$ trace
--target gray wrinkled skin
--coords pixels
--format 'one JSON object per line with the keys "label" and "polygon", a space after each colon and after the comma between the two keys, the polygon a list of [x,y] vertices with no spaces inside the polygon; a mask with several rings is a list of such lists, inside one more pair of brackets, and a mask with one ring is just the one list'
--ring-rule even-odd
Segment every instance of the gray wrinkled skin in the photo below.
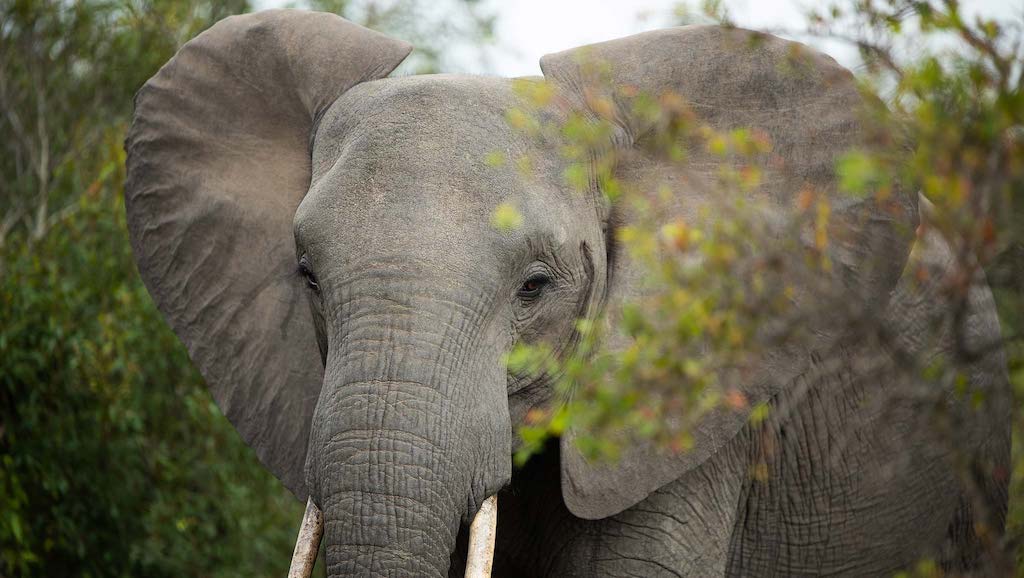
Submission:
{"label": "gray wrinkled skin", "polygon": [[[976,565],[975,513],[1001,532],[1006,506],[1006,482],[992,473],[1008,463],[1009,439],[1005,362],[999,349],[964,368],[970,387],[989,399],[978,411],[951,396],[945,412],[958,429],[956,448],[939,442],[929,413],[907,395],[914,384],[897,377],[895,358],[880,344],[849,337],[825,317],[813,326],[833,347],[773,355],[745,393],[772,406],[770,418],[755,427],[742,415],[714,414],[701,424],[694,452],[671,457],[637,446],[615,467],[588,464],[565,439],[521,470],[512,469],[513,429],[552,396],[547,384],[509,376],[502,357],[515,343],[546,341],[561,349],[572,347],[574,319],[605,308],[611,314],[635,292],[636,270],[609,243],[615,225],[599,191],[570,192],[557,146],[509,129],[503,118],[517,102],[509,79],[448,75],[384,78],[408,54],[409,46],[325,14],[273,11],[225,20],[187,45],[140,91],[129,139],[126,208],[142,279],[210,385],[215,399],[263,461],[300,499],[310,494],[326,515],[324,547],[330,576],[460,576],[464,565],[468,524],[485,498],[500,493],[495,576],[705,576],[887,575],[930,555],[952,570]],[[831,191],[835,155],[859,142],[852,78],[834,62],[792,43],[737,30],[696,26],[643,34],[591,48],[613,64],[617,82],[683,94],[717,127],[759,125],[776,143],[783,167],[766,175],[764,192],[783,206],[805,181]],[[836,200],[835,219],[849,230],[835,242],[845,284],[877,311],[900,347],[919,356],[948,352],[953,347],[931,284],[920,288],[903,272],[914,222],[913,199],[903,196],[904,211],[874,215],[871,208]],[[640,155],[618,168],[624,176],[672,183],[679,192],[680,214],[691,214],[708,193],[698,183],[716,167],[699,156],[687,178]],[[561,90],[553,120],[587,109],[573,51],[545,57],[542,69]],[[979,278],[968,319],[968,341],[986,344],[1000,334],[991,295]],[[942,242],[925,237],[917,247],[939,280],[950,258]],[[523,216],[523,227],[499,232],[489,220],[500,203],[513,204]],[[619,110],[620,131],[611,145],[630,148],[648,128]],[[532,175],[483,162],[491,151],[533,159]],[[964,455],[976,473],[975,502],[951,462]],[[797,53],[807,60],[805,77],[784,76],[779,63]],[[542,275],[549,281],[536,296],[521,291],[524,282]],[[746,52],[735,42],[756,36],[761,42]]]}

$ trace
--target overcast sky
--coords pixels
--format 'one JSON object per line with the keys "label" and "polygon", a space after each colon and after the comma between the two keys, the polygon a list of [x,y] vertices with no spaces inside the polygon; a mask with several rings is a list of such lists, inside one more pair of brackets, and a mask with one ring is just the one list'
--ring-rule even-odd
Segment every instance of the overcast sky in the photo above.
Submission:
{"label": "overcast sky", "polygon": [[[500,46],[488,49],[486,61],[479,58],[479,47],[455,47],[454,69],[445,72],[486,73],[509,77],[540,74],[539,59],[542,55],[586,44],[622,37],[641,31],[665,27],[680,0],[484,0],[498,14],[496,35]],[[823,4],[814,0],[723,0],[731,17],[740,26],[759,29],[799,29],[803,27],[805,7]],[[960,0],[965,11],[1021,19],[1024,14],[1024,0]],[[856,53],[847,46],[836,42],[827,43],[805,39],[849,67],[857,64]],[[257,7],[283,6],[287,0],[256,0]],[[699,5],[699,0],[692,0],[688,5]],[[436,0],[442,6],[448,2]]]}
{"label": "overcast sky", "polygon": [[[497,34],[501,46],[489,51],[488,71],[474,58],[460,59],[460,72],[488,72],[504,76],[540,75],[539,58],[544,54],[595,42],[626,36],[637,32],[664,27],[669,20],[677,0],[489,0],[498,13]],[[800,29],[804,22],[804,7],[816,4],[811,0],[724,0],[730,15],[739,25],[751,28]],[[1020,18],[1024,11],[1024,0],[961,0],[966,11]],[[856,65],[856,52],[839,43],[812,42],[819,48],[829,53],[846,66]]]}
{"label": "overcast sky", "polygon": [[[494,51],[491,58],[495,73],[505,76],[540,74],[539,59],[544,54],[591,43],[622,37],[641,31],[665,27],[671,17],[678,0],[509,0],[494,3],[498,11],[497,36],[503,46]],[[747,27],[798,26],[803,22],[798,2],[793,0],[731,0],[726,2],[730,13],[739,24]]]}

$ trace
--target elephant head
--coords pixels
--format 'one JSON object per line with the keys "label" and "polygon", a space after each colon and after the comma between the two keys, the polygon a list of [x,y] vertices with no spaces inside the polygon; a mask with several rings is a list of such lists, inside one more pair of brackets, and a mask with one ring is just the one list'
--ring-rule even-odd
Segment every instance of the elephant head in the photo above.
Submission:
{"label": "elephant head", "polygon": [[[576,319],[603,307],[612,310],[637,292],[635,266],[613,250],[615,223],[602,194],[579,194],[566,185],[557,143],[531,138],[508,127],[504,114],[520,101],[509,79],[453,75],[386,77],[410,52],[409,46],[326,13],[271,11],[225,19],[190,42],[139,91],[129,137],[126,202],[131,240],[143,280],[208,383],[219,406],[266,466],[300,499],[308,497],[324,514],[328,574],[446,576],[459,531],[511,479],[512,432],[529,408],[549,401],[549,386],[509,376],[502,359],[514,344],[542,340],[564,348],[573,344]],[[691,27],[655,32],[589,47],[586,52],[610,62],[615,81],[655,93],[671,89],[699,106],[699,113],[718,128],[754,125],[768,133],[782,162],[766,181],[781,205],[806,182],[833,191],[835,155],[860,141],[853,110],[860,101],[849,74],[829,59],[778,39],[715,27]],[[703,461],[739,430],[745,416],[714,411],[699,425],[694,451],[673,458],[636,446],[617,467],[591,465],[563,439],[562,493],[571,512],[590,519],[616,514]],[[901,219],[852,202],[837,204],[836,219],[859,223],[856,233],[836,244],[836,261],[852,283],[872,295],[887,295],[902,266]],[[581,78],[579,51],[545,57],[543,73],[561,91],[554,115],[591,114]],[[608,146],[636,149],[649,129],[626,108],[613,112],[617,128]],[[616,170],[645,178],[673,181],[676,170],[638,153]],[[533,176],[483,162],[487,152],[534,158]],[[495,229],[490,217],[501,204],[515,205],[524,225],[512,230]],[[764,400],[785,378],[768,370],[748,393]],[[795,54],[809,65],[806,75],[788,76],[777,65]],[[867,254],[892,256],[889,267],[868,271],[862,265]],[[755,36],[761,41],[742,52],[735,44]]]}

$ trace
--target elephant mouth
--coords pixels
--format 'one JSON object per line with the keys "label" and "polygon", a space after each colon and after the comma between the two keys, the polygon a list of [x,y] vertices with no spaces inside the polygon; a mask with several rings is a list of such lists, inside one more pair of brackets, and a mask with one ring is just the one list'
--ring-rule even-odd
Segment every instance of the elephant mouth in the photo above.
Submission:
{"label": "elephant mouth", "polygon": [[[497,496],[493,495],[484,501],[470,525],[469,543],[465,574],[466,578],[490,578],[494,555],[497,524]],[[300,527],[287,578],[310,578],[318,552],[324,526],[324,515],[310,496],[307,501],[306,509]]]}

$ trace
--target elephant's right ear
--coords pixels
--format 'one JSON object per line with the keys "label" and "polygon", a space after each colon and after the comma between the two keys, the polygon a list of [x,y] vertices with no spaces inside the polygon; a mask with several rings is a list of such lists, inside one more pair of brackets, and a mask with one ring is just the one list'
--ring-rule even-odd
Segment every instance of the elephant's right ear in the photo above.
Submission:
{"label": "elephant's right ear", "polygon": [[327,13],[277,10],[227,18],[189,42],[136,94],[134,119],[126,141],[127,161],[126,207],[131,241],[141,276],[160,309],[206,380],[218,405],[267,467],[298,497],[305,498],[303,471],[311,418],[321,386],[323,372],[311,317],[297,269],[292,225],[294,214],[310,183],[310,136],[321,113],[344,92],[358,83],[386,76],[405,59],[412,47]]}

